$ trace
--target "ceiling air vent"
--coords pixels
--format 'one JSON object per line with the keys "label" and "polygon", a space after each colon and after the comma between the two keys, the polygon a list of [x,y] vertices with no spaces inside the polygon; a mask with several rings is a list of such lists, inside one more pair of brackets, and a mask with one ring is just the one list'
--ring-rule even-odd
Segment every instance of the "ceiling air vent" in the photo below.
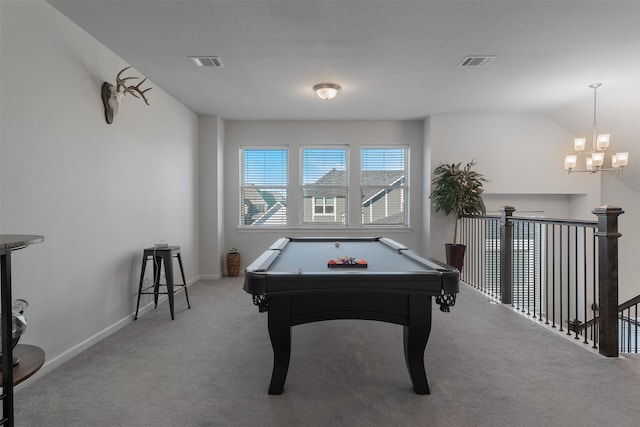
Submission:
{"label": "ceiling air vent", "polygon": [[218,56],[190,56],[189,59],[197,66],[202,67],[206,67],[221,68],[224,66],[221,60]]}
{"label": "ceiling air vent", "polygon": [[463,59],[457,66],[464,67],[480,67],[485,66],[496,58],[496,56],[488,56],[468,56]]}

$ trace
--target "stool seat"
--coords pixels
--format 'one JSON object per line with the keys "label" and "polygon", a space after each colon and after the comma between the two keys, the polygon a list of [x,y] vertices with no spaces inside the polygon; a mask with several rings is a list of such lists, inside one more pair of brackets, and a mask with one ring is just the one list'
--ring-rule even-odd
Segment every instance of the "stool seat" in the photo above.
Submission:
{"label": "stool seat", "polygon": [[[185,294],[188,307],[190,309],[187,286],[180,252],[180,246],[170,246],[166,247],[150,247],[144,249],[136,310],[134,320],[137,320],[141,295],[148,294],[154,295],[154,308],[157,308],[158,296],[165,294],[168,296],[171,319],[174,320],[174,295],[177,291],[176,287],[184,287]],[[148,261],[154,261],[153,280],[153,285],[143,288],[145,272]],[[178,285],[173,283],[173,261],[175,257],[178,261],[183,283]],[[161,271],[164,264],[165,278],[166,283],[160,283]],[[166,292],[159,292],[160,286],[166,286]]]}

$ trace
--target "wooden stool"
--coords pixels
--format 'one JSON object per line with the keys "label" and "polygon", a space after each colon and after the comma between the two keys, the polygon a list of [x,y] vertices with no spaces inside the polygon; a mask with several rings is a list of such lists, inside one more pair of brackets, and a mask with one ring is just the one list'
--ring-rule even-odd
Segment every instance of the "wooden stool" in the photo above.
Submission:
{"label": "wooden stool", "polygon": [[[170,247],[158,248],[153,247],[144,249],[136,311],[134,318],[136,321],[138,314],[141,294],[154,294],[154,308],[157,308],[158,299],[158,295],[163,294],[168,295],[171,318],[174,321],[174,295],[177,290],[173,287],[184,287],[185,294],[188,307],[190,309],[188,294],[182,261],[179,246],[168,246]],[[153,277],[154,275],[153,285],[143,289],[144,278],[147,261],[154,260],[154,264]],[[173,284],[173,257],[177,258],[181,272],[183,284]],[[164,265],[166,284],[160,284],[161,270],[163,263]],[[159,286],[166,286],[166,292],[159,292]],[[148,290],[153,289],[153,291]]]}

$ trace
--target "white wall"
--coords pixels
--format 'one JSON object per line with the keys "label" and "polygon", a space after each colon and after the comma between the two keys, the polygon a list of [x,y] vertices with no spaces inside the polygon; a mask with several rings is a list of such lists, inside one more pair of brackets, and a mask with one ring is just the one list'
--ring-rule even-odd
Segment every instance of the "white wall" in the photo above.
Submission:
{"label": "white wall", "polygon": [[638,253],[640,238],[640,195],[635,188],[626,185],[619,174],[608,174],[603,177],[603,205],[609,205],[621,207],[625,213],[619,216],[618,229],[622,235],[618,240],[619,248],[619,302],[621,303],[640,294],[640,265]]}
{"label": "white wall", "polygon": [[[563,168],[564,155],[571,152],[574,135],[557,123],[558,115],[553,119],[541,116],[500,115],[432,116],[430,120],[429,148],[431,159],[430,171],[442,162],[467,162],[473,159],[477,162],[476,169],[490,181],[485,186],[485,203],[489,212],[494,213],[502,206],[507,205],[517,207],[514,215],[538,213],[550,218],[562,218],[596,220],[592,212],[594,208],[607,204],[622,207],[626,213],[620,217],[619,228],[623,236],[619,241],[619,301],[622,302],[640,293],[637,278],[640,274],[640,265],[637,261],[637,243],[640,239],[640,228],[637,222],[640,200],[637,188],[626,184],[626,171],[619,175],[597,174],[567,174]],[[453,230],[453,219],[432,211],[429,233],[430,240],[428,255],[438,259],[444,259],[444,243],[451,241]],[[632,177],[634,165],[629,167]]]}
{"label": "white wall", "polygon": [[[430,178],[433,169],[442,163],[466,163],[474,159],[477,164],[474,168],[489,180],[485,185],[487,208],[494,211],[503,203],[513,206],[520,210],[532,210],[523,205],[523,198],[530,196],[549,217],[559,215],[576,219],[596,219],[590,214],[592,209],[600,205],[599,195],[600,183],[587,174],[568,175],[564,170],[563,162],[566,149],[573,137],[555,122],[543,116],[517,115],[437,115],[430,118],[430,165],[424,165]],[[429,256],[444,260],[444,245],[453,239],[453,218],[432,210],[431,214]]]}
{"label": "white wall", "polygon": [[[619,218],[619,230],[622,236],[619,240],[619,299],[621,303],[640,293],[640,266],[637,253],[640,240],[640,180],[640,136],[640,74],[631,80],[611,82],[605,82],[598,90],[597,120],[599,133],[611,133],[610,154],[621,151],[628,151],[630,156],[629,165],[620,173],[601,173],[590,177],[590,181],[598,183],[601,187],[601,205],[610,205],[622,208],[625,212]],[[585,95],[584,99],[559,109],[552,114],[551,118],[578,136],[585,136],[590,143],[592,129],[593,101],[591,89],[585,88]],[[609,153],[604,165],[608,166],[610,159]]]}
{"label": "white wall", "polygon": [[197,116],[156,86],[148,81],[150,106],[130,96],[125,97],[119,114],[111,125],[106,124],[99,89],[104,80],[113,81],[117,72],[128,65],[45,2],[1,2],[0,7],[1,71],[0,232],[43,234],[46,242],[13,253],[13,298],[24,298],[31,304],[27,311],[28,327],[22,341],[43,347],[47,355],[47,367],[51,368],[131,320],[134,310],[143,248],[161,240],[181,246],[188,282],[198,278],[197,146],[198,142]]}
{"label": "white wall", "polygon": [[200,261],[200,274],[202,279],[218,279],[222,277],[223,266],[222,261],[224,250],[222,244],[224,240],[224,216],[223,211],[224,203],[223,190],[224,178],[222,172],[224,168],[223,162],[224,144],[224,123],[222,119],[216,116],[199,116],[199,179],[200,243],[199,251]]}
{"label": "white wall", "polygon": [[[423,120],[411,121],[229,121],[225,122],[225,211],[225,231],[227,248],[237,247],[242,255],[242,268],[246,266],[278,238],[285,236],[350,236],[354,235],[377,236],[384,235],[420,251],[422,244],[422,200],[424,196],[422,170]],[[301,145],[320,145],[324,144],[348,144],[350,148],[352,170],[357,170],[360,148],[364,145],[375,145],[404,144],[410,146],[410,198],[411,204],[410,217],[411,229],[360,227],[357,222],[347,229],[340,228],[322,229],[299,228],[298,224],[292,224],[291,228],[272,230],[239,230],[239,162],[239,150],[242,145],[266,146],[285,145],[289,146],[290,176],[291,194],[299,194],[299,154]],[[351,188],[359,188],[359,174],[350,174]],[[359,212],[357,201],[349,208],[353,212]],[[290,196],[288,208],[296,210],[295,204]],[[351,218],[358,218],[357,214]]]}

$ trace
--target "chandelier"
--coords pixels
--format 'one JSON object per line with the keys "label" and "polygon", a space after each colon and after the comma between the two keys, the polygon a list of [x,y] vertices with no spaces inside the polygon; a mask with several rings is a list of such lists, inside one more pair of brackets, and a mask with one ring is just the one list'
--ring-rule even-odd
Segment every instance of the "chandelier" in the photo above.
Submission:
{"label": "chandelier", "polygon": [[585,161],[585,169],[576,169],[578,157],[583,154],[586,144],[586,138],[574,138],[574,150],[578,153],[573,155],[567,155],[565,158],[565,168],[568,173],[583,172],[594,173],[604,171],[622,171],[623,167],[628,165],[629,152],[619,152],[611,156],[611,167],[603,167],[605,151],[609,146],[610,138],[610,134],[597,134],[596,101],[596,96],[597,90],[602,84],[596,83],[589,86],[594,92],[592,149]]}

